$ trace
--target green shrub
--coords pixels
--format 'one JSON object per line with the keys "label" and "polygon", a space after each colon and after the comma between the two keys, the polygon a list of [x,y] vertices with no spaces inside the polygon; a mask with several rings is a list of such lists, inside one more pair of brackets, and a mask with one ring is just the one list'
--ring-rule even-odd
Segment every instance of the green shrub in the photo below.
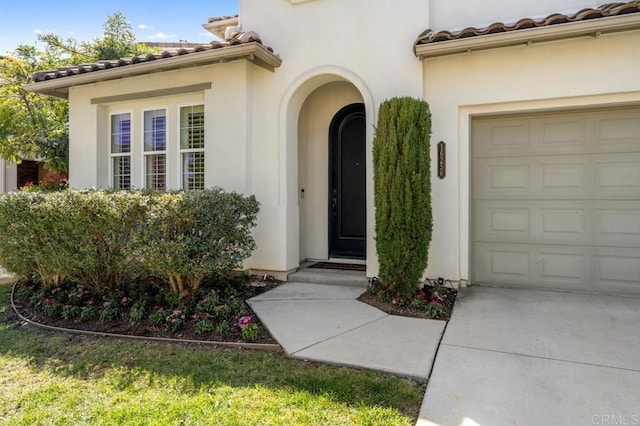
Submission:
{"label": "green shrub", "polygon": [[380,279],[386,288],[394,294],[408,297],[414,293],[428,262],[428,250],[431,239],[432,226],[430,168],[430,144],[431,122],[430,113],[426,102],[410,98],[394,98],[381,103],[373,147],[374,167],[374,183],[376,214],[376,244],[380,269]]}
{"label": "green shrub", "polygon": [[128,243],[141,225],[144,215],[144,200],[140,193],[132,193],[96,191],[63,191],[46,193],[38,192],[14,192],[2,195],[0,199],[0,261],[5,269],[23,278],[43,283],[46,287],[57,286],[66,281],[87,284],[95,290],[118,288],[133,272],[132,263],[135,258],[130,255]]}
{"label": "green shrub", "polygon": [[46,234],[42,232],[42,224],[49,219],[42,217],[39,207],[45,200],[45,195],[38,193],[27,193],[12,192],[0,195],[0,260],[3,268],[25,280],[33,280],[37,282],[58,284],[63,277],[50,275],[54,272],[42,270],[41,259],[41,249],[44,245],[47,238]]}
{"label": "green shrub", "polygon": [[94,292],[117,291],[140,275],[155,275],[166,280],[175,294],[183,294],[198,287],[204,278],[229,276],[232,270],[241,266],[242,261],[249,257],[255,246],[251,231],[255,225],[259,206],[254,196],[247,197],[234,193],[225,193],[219,189],[201,191],[160,193],[140,191],[88,191],[34,192],[24,191],[0,194],[0,266],[24,279],[44,284],[45,288],[55,287],[67,282],[87,285]]}
{"label": "green shrub", "polygon": [[246,197],[236,193],[226,193],[219,189],[199,191],[162,193],[157,195],[149,209],[142,237],[138,245],[145,267],[152,273],[167,280],[174,292],[179,293],[197,289],[205,277],[216,275],[229,275],[233,269],[240,267],[243,261],[250,256],[256,245],[250,232],[256,224],[259,205],[254,196]]}

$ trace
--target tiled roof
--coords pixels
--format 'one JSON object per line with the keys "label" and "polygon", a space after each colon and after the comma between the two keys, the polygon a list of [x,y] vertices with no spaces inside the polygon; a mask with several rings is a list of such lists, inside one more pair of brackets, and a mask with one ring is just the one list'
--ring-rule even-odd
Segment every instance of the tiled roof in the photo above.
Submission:
{"label": "tiled roof", "polygon": [[173,50],[181,48],[195,48],[200,46],[204,43],[198,43],[183,41],[177,42],[144,42],[143,44],[148,47],[152,48],[156,48],[168,50]]}
{"label": "tiled roof", "polygon": [[233,15],[217,17],[212,17],[208,19],[208,23],[216,22],[221,21],[237,18],[240,16],[237,14]]}
{"label": "tiled roof", "polygon": [[[32,81],[35,83],[93,72],[97,72],[110,69],[155,61],[161,61],[165,59],[218,49],[224,49],[234,46],[252,43],[256,43],[263,44],[258,34],[252,31],[236,33],[231,39],[223,42],[215,41],[195,47],[166,50],[162,52],[136,56],[114,60],[106,60],[95,63],[64,67],[53,70],[38,72],[32,75]],[[269,51],[273,53],[273,49],[266,47]]]}
{"label": "tiled roof", "polygon": [[434,32],[429,29],[422,33],[418,38],[416,42],[416,46],[438,43],[486,35],[512,32],[520,30],[552,26],[570,23],[623,15],[627,14],[640,13],[640,0],[636,0],[624,3],[612,3],[599,6],[601,7],[583,9],[576,13],[570,14],[566,14],[556,13],[540,19],[528,18],[523,18],[512,24],[505,24],[501,22],[497,22],[483,28],[468,27],[460,31],[444,31]]}

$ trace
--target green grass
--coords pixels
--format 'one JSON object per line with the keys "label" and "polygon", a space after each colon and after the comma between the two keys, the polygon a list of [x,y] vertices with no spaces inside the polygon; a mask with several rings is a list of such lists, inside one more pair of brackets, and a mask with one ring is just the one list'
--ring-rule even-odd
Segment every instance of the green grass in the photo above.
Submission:
{"label": "green grass", "polygon": [[414,382],[376,373],[292,360],[278,354],[167,344],[129,342],[102,338],[89,338],[46,332],[14,323],[9,300],[11,285],[0,284],[0,425],[109,425],[113,424],[152,425],[278,425],[307,424],[316,425],[339,424],[391,425],[414,424],[424,388]]}

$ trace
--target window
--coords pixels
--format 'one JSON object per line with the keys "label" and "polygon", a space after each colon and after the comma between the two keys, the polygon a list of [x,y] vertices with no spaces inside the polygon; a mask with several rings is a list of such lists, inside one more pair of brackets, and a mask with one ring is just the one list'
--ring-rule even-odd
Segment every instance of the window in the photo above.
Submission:
{"label": "window", "polygon": [[166,164],[167,134],[166,111],[163,109],[144,111],[144,136],[143,134],[144,146],[145,184],[146,189],[159,190],[161,191],[166,189]]}
{"label": "window", "polygon": [[204,189],[204,170],[205,166],[204,161],[204,105],[184,107],[180,108],[180,148],[182,189],[187,190],[193,190]]}
{"label": "window", "polygon": [[121,190],[131,189],[131,113],[123,113],[121,114],[115,114],[111,116],[110,144],[111,170],[111,184],[114,189]]}

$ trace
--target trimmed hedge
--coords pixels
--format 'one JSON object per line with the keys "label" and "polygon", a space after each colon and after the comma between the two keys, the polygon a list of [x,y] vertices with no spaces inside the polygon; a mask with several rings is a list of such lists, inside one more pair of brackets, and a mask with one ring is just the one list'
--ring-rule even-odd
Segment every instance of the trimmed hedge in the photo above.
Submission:
{"label": "trimmed hedge", "polygon": [[379,118],[373,145],[374,175],[374,186],[376,213],[376,245],[380,268],[380,279],[386,288],[396,295],[409,296],[414,294],[428,262],[428,250],[431,239],[432,225],[430,169],[430,148],[431,116],[426,102],[411,98],[393,98],[382,103],[379,110]]}
{"label": "trimmed hedge", "polygon": [[0,195],[0,266],[20,277],[40,283],[47,287],[59,285],[64,282],[84,284],[97,291],[120,288],[141,275],[155,275],[165,280],[176,293],[196,288],[205,277],[226,275],[240,266],[256,247],[251,232],[256,223],[259,206],[254,196],[246,197],[236,193],[225,193],[220,188],[200,191],[159,193],[140,191],[65,191],[49,193],[14,192]]}

